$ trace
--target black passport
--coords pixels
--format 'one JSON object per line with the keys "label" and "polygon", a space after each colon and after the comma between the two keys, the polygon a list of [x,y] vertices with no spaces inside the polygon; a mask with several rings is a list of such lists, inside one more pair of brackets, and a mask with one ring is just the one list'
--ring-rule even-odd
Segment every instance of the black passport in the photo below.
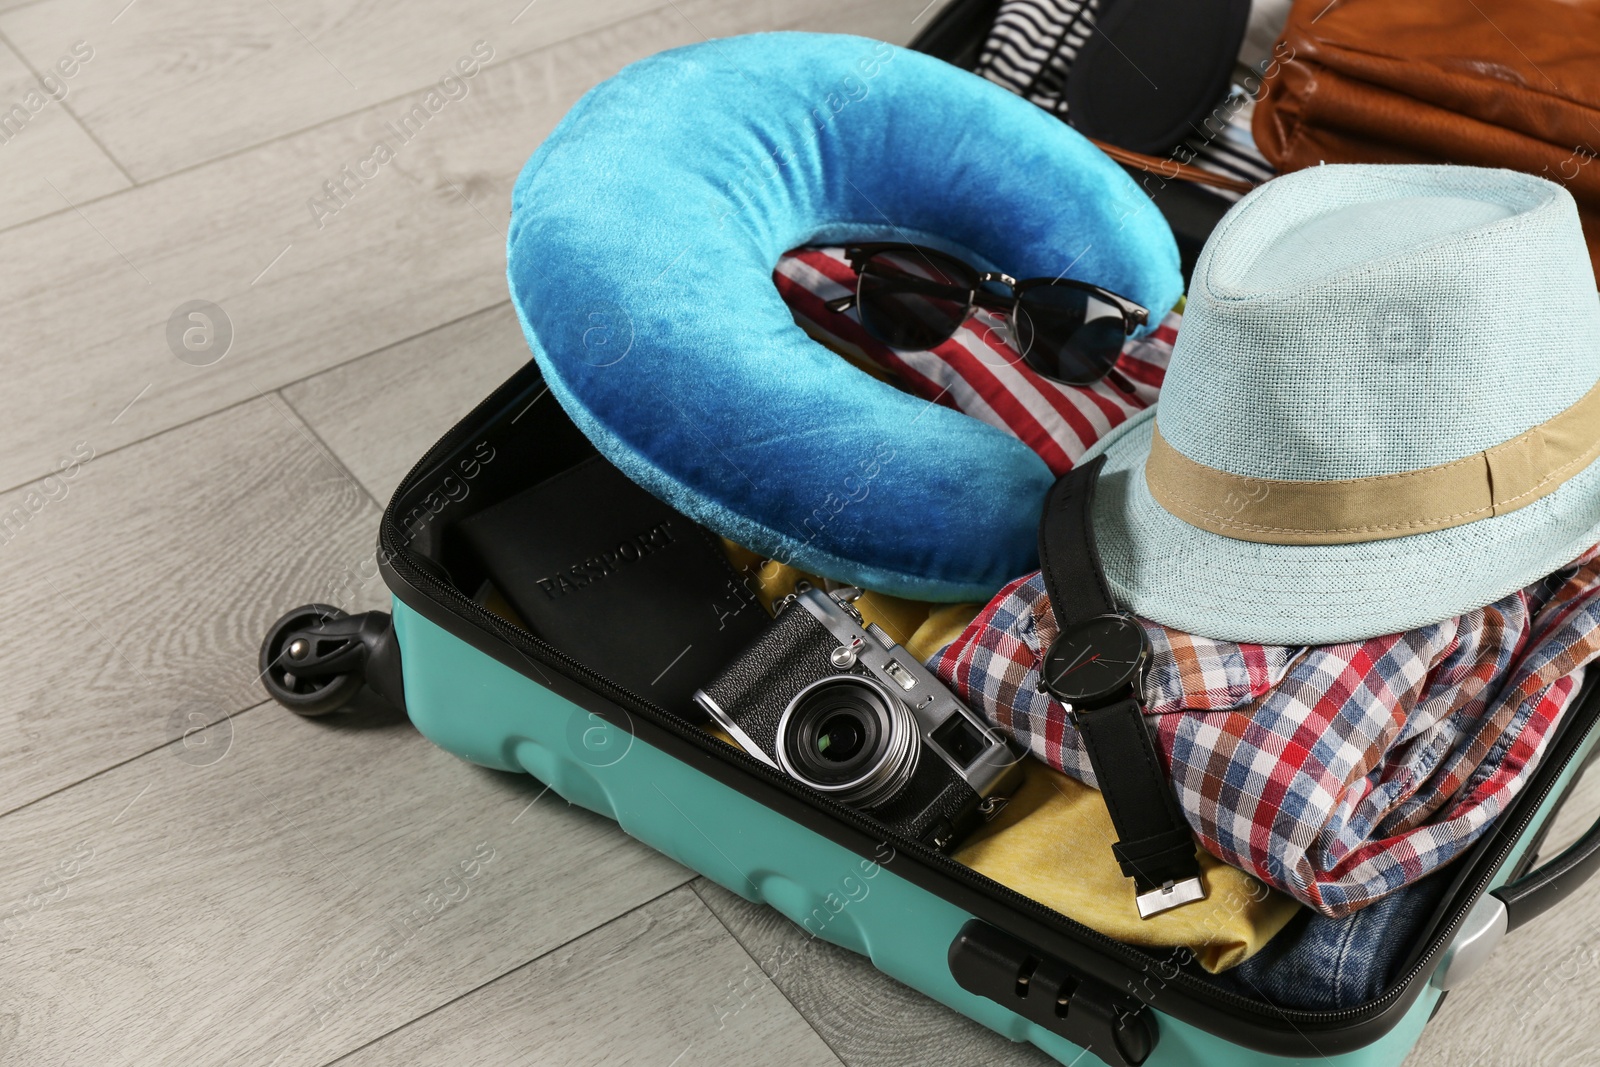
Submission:
{"label": "black passport", "polygon": [[735,572],[715,536],[635,484],[598,454],[565,471],[459,522],[455,527],[464,547],[480,559],[491,583],[531,631],[622,688],[665,707],[698,719],[689,697],[755,640],[769,620],[753,593],[754,583]]}

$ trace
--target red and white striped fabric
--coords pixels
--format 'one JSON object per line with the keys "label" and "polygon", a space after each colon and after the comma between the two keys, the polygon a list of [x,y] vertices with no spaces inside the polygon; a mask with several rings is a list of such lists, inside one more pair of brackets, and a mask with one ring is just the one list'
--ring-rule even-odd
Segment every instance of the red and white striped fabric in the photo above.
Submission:
{"label": "red and white striped fabric", "polygon": [[1037,453],[1055,474],[1064,473],[1103,435],[1155,401],[1169,361],[1181,315],[1171,312],[1149,336],[1126,341],[1117,369],[1135,388],[1131,396],[1106,379],[1089,386],[1064,385],[1046,379],[1027,367],[1005,337],[1003,327],[981,315],[971,318],[949,341],[928,352],[897,352],[870,337],[860,325],[853,310],[836,313],[825,308],[825,301],[854,292],[856,276],[839,248],[808,248],[791,251],[779,261],[773,280],[803,329],[823,344],[889,370],[909,390],[1014,434]]}

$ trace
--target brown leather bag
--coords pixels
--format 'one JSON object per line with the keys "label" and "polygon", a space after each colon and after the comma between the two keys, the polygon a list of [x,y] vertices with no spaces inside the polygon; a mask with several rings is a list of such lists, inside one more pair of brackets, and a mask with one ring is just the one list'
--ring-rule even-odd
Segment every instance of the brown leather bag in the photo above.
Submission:
{"label": "brown leather bag", "polygon": [[1276,70],[1270,72],[1254,113],[1253,135],[1267,159],[1282,173],[1326,162],[1426,162],[1505,167],[1536,174],[1566,186],[1578,202],[1592,259],[1600,260],[1600,0],[1333,0],[1296,0],[1285,29]]}

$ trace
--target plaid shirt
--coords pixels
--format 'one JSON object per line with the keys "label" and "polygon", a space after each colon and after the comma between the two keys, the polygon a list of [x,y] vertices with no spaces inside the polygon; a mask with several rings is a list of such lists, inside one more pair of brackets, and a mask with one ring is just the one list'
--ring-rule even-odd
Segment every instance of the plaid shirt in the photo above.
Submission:
{"label": "plaid shirt", "polygon": [[[1330,916],[1344,916],[1430,873],[1466,850],[1521,790],[1581,682],[1585,665],[1600,652],[1600,549],[1598,545],[1567,570],[1479,610],[1413,631],[1339,645],[1291,648],[1214,641],[1143,622],[1154,653],[1145,684],[1146,713],[1156,717],[1158,742],[1186,817],[1206,849]],[[958,639],[931,659],[930,666],[964,700],[1046,762],[1093,786],[1096,782],[1079,735],[1059,703],[1038,690],[1040,659],[1057,633],[1041,577],[1037,572],[1003,588]]]}

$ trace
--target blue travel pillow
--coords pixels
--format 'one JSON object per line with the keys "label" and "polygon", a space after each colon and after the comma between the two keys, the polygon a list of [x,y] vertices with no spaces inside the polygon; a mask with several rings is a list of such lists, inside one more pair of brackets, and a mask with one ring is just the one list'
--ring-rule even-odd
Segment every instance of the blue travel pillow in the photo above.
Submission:
{"label": "blue travel pillow", "polygon": [[801,245],[887,239],[927,244],[1016,277],[1065,275],[1103,285],[1147,306],[1157,321],[1182,293],[1177,250],[1163,217],[1123,171],[1068,126],[995,85],[926,55],[855,36],[774,32],[707,42],[638,61],[586,94],[531,158],[516,183],[508,245],[510,289],[528,339],[553,395],[600,451],[636,482],[716,532],[804,570],[887,593],[927,600],[978,600],[1036,566],[1035,529],[1052,475],[1036,454],[1006,432],[878,381],[811,339],[796,325],[771,278],[782,252]]}

